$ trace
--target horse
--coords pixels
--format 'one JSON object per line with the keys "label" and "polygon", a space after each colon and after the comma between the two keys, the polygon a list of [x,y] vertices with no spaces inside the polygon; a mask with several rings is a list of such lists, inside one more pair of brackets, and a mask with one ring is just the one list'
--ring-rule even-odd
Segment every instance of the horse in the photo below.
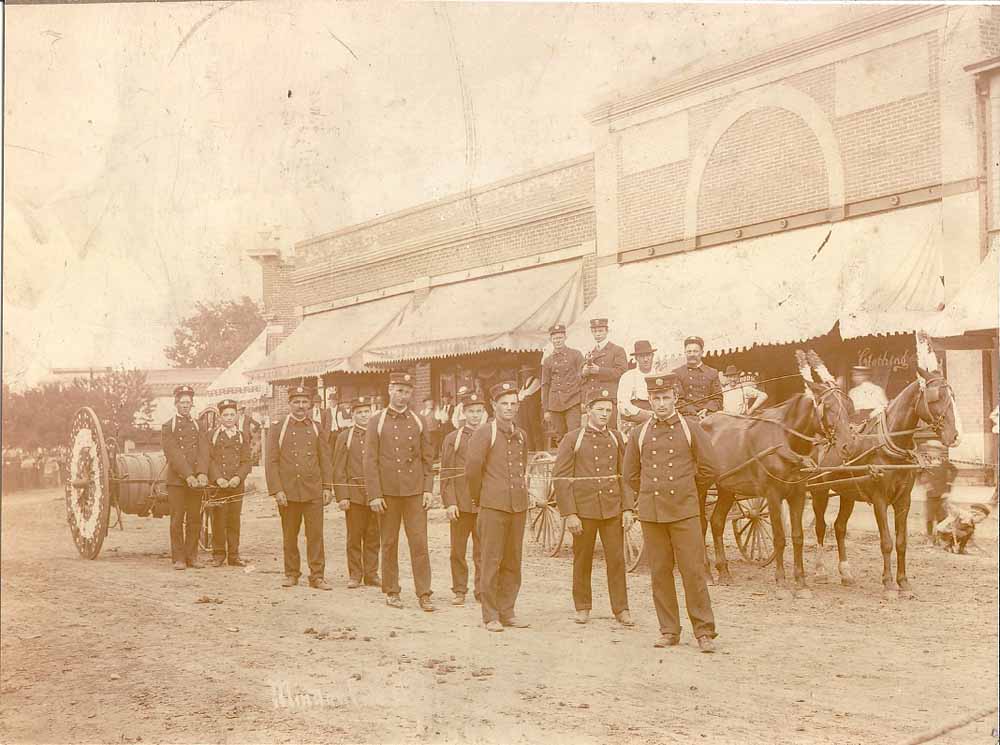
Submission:
{"label": "horse", "polygon": [[[838,566],[842,584],[849,586],[856,584],[848,562],[846,546],[846,528],[856,500],[871,502],[878,528],[883,562],[883,594],[888,599],[898,597],[901,591],[905,597],[916,597],[906,574],[907,521],[917,469],[878,470],[880,466],[917,465],[913,437],[919,421],[926,423],[945,447],[957,446],[960,436],[960,427],[953,390],[940,372],[936,358],[927,341],[918,338],[918,357],[917,378],[903,389],[883,410],[876,410],[864,424],[858,436],[858,450],[847,458],[843,452],[830,451],[818,453],[816,458],[822,466],[857,465],[870,466],[871,474],[858,477],[849,472],[827,474],[824,480],[847,480],[836,485],[835,491],[840,495],[840,505],[834,527],[838,551]],[[821,481],[809,486],[815,518],[817,545],[817,576],[825,577],[825,513],[830,495],[830,488]],[[895,543],[888,525],[888,506],[893,508]],[[891,558],[894,542],[897,561],[896,578],[892,577]]]}
{"label": "horse", "polygon": [[850,420],[854,410],[849,398],[838,388],[820,361],[822,383],[814,382],[805,354],[798,350],[796,354],[806,390],[773,407],[762,410],[753,416],[737,415],[720,412],[708,416],[702,423],[713,444],[719,475],[716,479],[718,499],[710,519],[720,584],[731,584],[731,579],[723,541],[726,520],[737,493],[759,495],[767,499],[772,527],[775,553],[775,576],[779,595],[788,596],[784,565],[785,532],[781,516],[782,499],[789,503],[794,561],[795,597],[805,598],[812,595],[805,582],[802,520],[805,496],[801,468],[815,465],[810,456],[816,443],[823,441],[847,454],[855,448]]}

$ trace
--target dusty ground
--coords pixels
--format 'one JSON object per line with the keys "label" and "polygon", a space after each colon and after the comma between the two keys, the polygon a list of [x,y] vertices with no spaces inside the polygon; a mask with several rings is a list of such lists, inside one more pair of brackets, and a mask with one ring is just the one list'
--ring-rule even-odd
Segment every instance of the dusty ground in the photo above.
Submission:
{"label": "dusty ground", "polygon": [[[613,623],[601,583],[602,564],[595,565],[595,619],[585,628],[572,623],[569,553],[549,559],[527,545],[519,611],[534,627],[492,635],[481,628],[479,608],[448,606],[447,528],[440,513],[432,513],[431,546],[439,613],[424,614],[404,591],[405,610],[388,609],[376,589],[345,589],[344,528],[340,513],[327,513],[327,565],[334,592],[280,588],[280,532],[271,504],[258,502],[244,510],[244,555],[254,563],[251,571],[228,568],[173,572],[166,557],[167,521],[125,516],[125,531],[112,530],[97,561],[79,559],[66,527],[61,495],[48,490],[3,498],[2,566],[2,682],[0,738],[4,742],[573,742],[894,743],[996,703],[998,668],[996,542],[988,541],[985,554],[953,557],[914,539],[909,562],[919,600],[882,601],[878,578],[881,566],[874,535],[859,530],[852,536],[858,588],[816,584],[812,600],[777,599],[771,591],[772,572],[734,561],[736,586],[712,588],[720,634],[718,655],[700,655],[687,629],[680,648],[653,650],[657,629],[645,570],[629,577],[631,605],[639,628],[623,631]],[[993,714],[934,741],[940,745],[992,742]],[[404,559],[404,588],[412,587]]]}

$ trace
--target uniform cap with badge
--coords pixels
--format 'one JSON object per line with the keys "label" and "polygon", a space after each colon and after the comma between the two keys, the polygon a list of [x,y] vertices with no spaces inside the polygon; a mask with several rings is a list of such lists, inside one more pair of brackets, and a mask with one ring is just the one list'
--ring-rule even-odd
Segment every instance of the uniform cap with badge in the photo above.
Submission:
{"label": "uniform cap with badge", "polygon": [[566,335],[566,326],[561,323],[556,323],[550,327],[548,332],[550,336],[558,334]]}
{"label": "uniform cap with badge", "polygon": [[494,401],[498,401],[502,396],[510,394],[512,395],[516,395],[518,390],[514,382],[508,381],[504,381],[491,387],[490,391],[491,399]]}
{"label": "uniform cap with badge", "polygon": [[459,392],[459,402],[464,407],[468,407],[474,405],[485,405],[485,401],[483,396],[474,390],[466,390],[464,389]]}
{"label": "uniform cap with badge", "polygon": [[193,398],[195,394],[193,387],[186,385],[180,385],[175,388],[173,392],[174,398],[176,400],[183,396],[190,396]]}
{"label": "uniform cap with badge", "polygon": [[690,344],[694,344],[698,345],[702,349],[704,349],[705,343],[702,337],[696,336],[690,336],[685,338],[684,343],[684,347],[686,347]]}
{"label": "uniform cap with badge", "polygon": [[407,372],[390,372],[389,379],[389,385],[400,385],[407,386],[412,388],[414,385],[414,376]]}
{"label": "uniform cap with badge", "polygon": [[289,402],[296,398],[303,397],[307,398],[311,403],[313,396],[313,390],[299,384],[299,386],[290,387],[288,391],[288,398]]}
{"label": "uniform cap with badge", "polygon": [[217,405],[217,409],[220,414],[222,413],[227,409],[232,409],[238,412],[238,404],[235,400],[231,399],[224,399]]}
{"label": "uniform cap with badge", "polygon": [[352,400],[351,406],[351,410],[366,408],[370,408],[374,402],[373,396],[360,396]]}
{"label": "uniform cap with badge", "polygon": [[663,373],[655,375],[647,376],[643,379],[645,379],[647,390],[650,395],[656,392],[673,391],[676,393],[676,388],[679,382],[678,376],[672,373]]}
{"label": "uniform cap with badge", "polygon": [[588,397],[587,404],[588,408],[594,404],[601,401],[607,401],[613,404],[615,403],[615,397],[610,390],[605,388],[606,389],[594,389]]}
{"label": "uniform cap with badge", "polygon": [[590,328],[593,330],[600,329],[602,328],[607,329],[609,325],[607,318],[595,318],[590,320]]}

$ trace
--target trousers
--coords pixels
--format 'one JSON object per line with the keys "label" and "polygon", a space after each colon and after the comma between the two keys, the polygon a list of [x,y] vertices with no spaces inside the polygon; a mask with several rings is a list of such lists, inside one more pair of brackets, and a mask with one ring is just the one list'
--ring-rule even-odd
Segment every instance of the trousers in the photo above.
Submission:
{"label": "trousers", "polygon": [[557,443],[569,431],[579,427],[581,422],[581,410],[579,405],[577,404],[564,411],[548,411],[549,417],[549,421],[545,431],[546,436],[554,436]]}
{"label": "trousers", "polygon": [[681,629],[673,570],[676,563],[681,575],[688,614],[696,637],[709,636],[713,638],[717,635],[705,573],[704,542],[699,523],[699,517],[692,517],[669,523],[642,522],[645,551],[650,568],[653,599],[661,634],[680,634]]}
{"label": "trousers", "polygon": [[477,529],[480,538],[481,558],[481,579],[480,586],[483,623],[494,621],[504,622],[516,616],[514,608],[521,584],[521,573],[523,538],[527,512],[508,512],[483,507],[478,514]]}
{"label": "trousers", "polygon": [[615,615],[629,609],[628,603],[624,554],[624,536],[620,515],[603,520],[597,519],[581,518],[584,532],[573,537],[573,599],[576,610],[592,610],[592,568],[594,551],[598,533],[604,550],[609,594],[612,611]]}
{"label": "trousers", "polygon": [[190,563],[197,559],[199,550],[199,539],[201,528],[201,491],[185,486],[167,485],[170,514],[170,540],[172,561]]}
{"label": "trousers", "polygon": [[416,594],[419,597],[432,594],[431,585],[431,569],[428,550],[427,527],[427,516],[422,503],[422,496],[399,497],[395,496],[385,496],[386,508],[381,516],[380,525],[381,535],[382,589],[385,594],[400,594],[398,558],[398,547],[400,523],[402,523],[408,543]]}
{"label": "trousers", "polygon": [[347,552],[348,574],[351,579],[373,585],[378,575],[380,542],[380,537],[378,515],[370,510],[367,506],[352,502],[345,515],[347,531]]}
{"label": "trousers", "polygon": [[324,536],[323,531],[324,506],[321,500],[307,502],[289,501],[285,507],[278,506],[281,518],[283,541],[284,571],[286,576],[297,578],[301,575],[301,560],[298,541],[301,526],[304,521],[308,564],[310,580],[323,579],[325,570]]}
{"label": "trousers", "polygon": [[481,544],[477,527],[478,514],[470,512],[460,512],[458,518],[450,523],[450,560],[452,579],[452,591],[457,594],[466,594],[468,590],[469,567],[466,558],[468,543],[471,535],[473,545],[472,549],[474,568],[474,576],[473,587],[475,597],[480,597],[481,591]]}
{"label": "trousers", "polygon": [[[211,508],[212,534],[212,553],[215,558],[228,558],[231,563],[239,558],[240,526],[243,499],[240,497]],[[220,489],[215,498],[227,499],[234,495],[242,492],[242,487],[232,489]]]}

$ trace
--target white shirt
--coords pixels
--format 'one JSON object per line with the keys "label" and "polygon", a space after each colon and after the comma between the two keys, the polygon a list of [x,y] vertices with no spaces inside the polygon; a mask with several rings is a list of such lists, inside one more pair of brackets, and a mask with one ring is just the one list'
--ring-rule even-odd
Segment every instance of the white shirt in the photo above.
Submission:
{"label": "white shirt", "polygon": [[751,383],[742,383],[723,390],[723,409],[726,413],[745,415],[750,407],[750,402],[755,400],[763,395],[761,391],[753,386]]}
{"label": "white shirt", "polygon": [[522,387],[518,393],[518,400],[523,401],[527,398],[538,393],[541,387],[541,382],[539,376],[531,376]]}
{"label": "white shirt", "polygon": [[632,399],[648,401],[649,397],[645,380],[646,375],[652,375],[652,373],[642,373],[639,367],[627,370],[618,381],[618,407],[621,414],[625,416],[637,416],[640,409],[631,403]]}
{"label": "white shirt", "polygon": [[849,396],[854,405],[856,410],[873,410],[884,407],[888,405],[888,400],[884,391],[881,387],[870,381],[865,381],[849,391]]}

